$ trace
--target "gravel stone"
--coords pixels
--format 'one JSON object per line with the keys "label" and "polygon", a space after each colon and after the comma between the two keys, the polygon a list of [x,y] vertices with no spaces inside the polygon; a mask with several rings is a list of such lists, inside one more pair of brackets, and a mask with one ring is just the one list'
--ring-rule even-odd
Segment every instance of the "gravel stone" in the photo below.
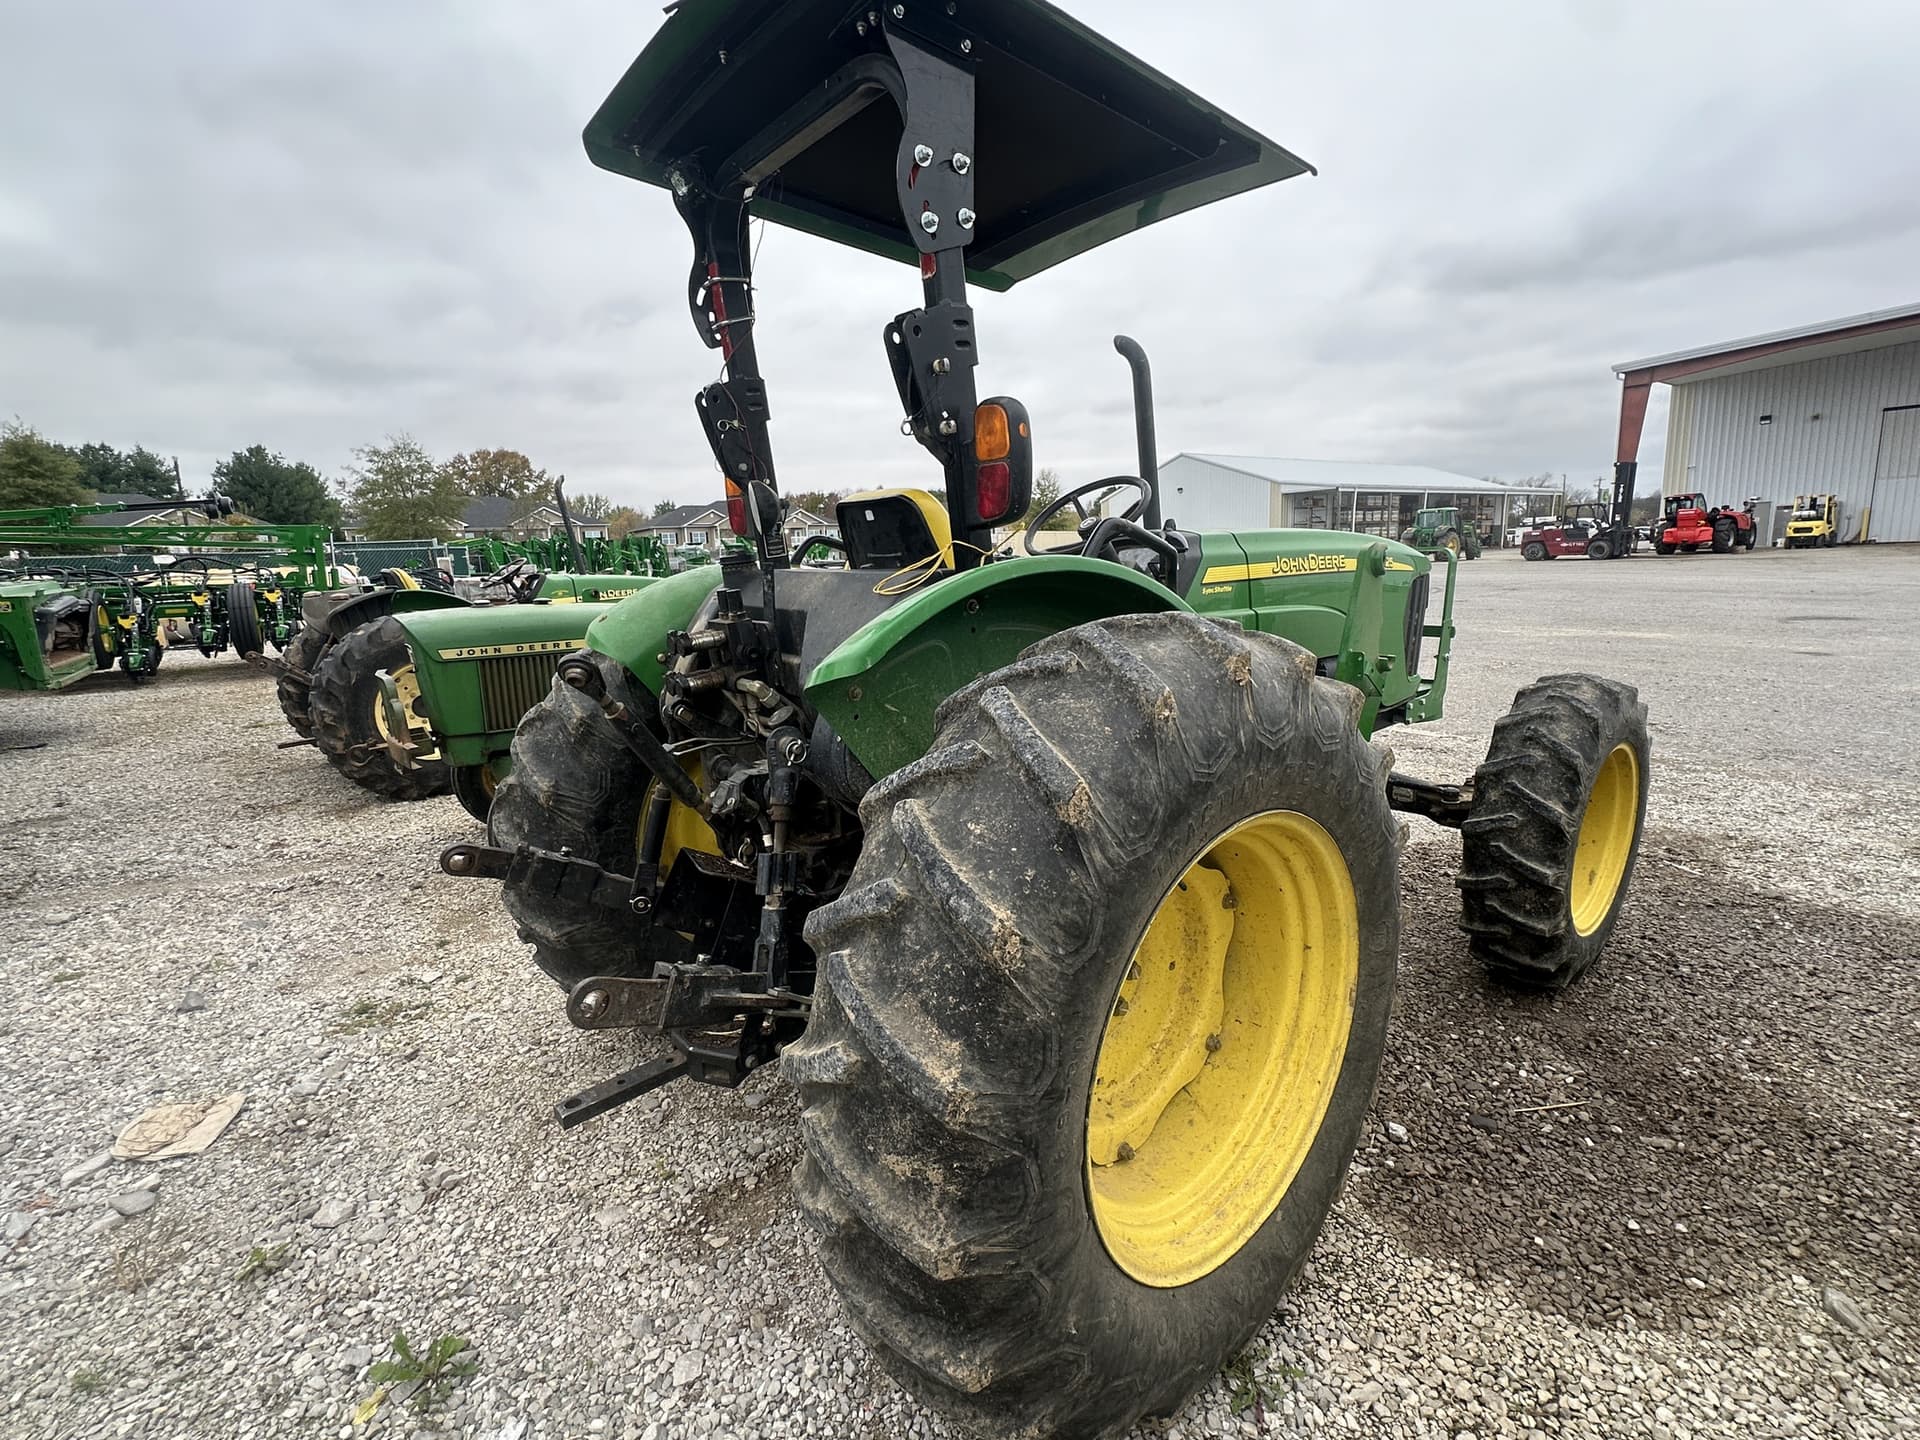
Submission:
{"label": "gravel stone", "polygon": [[1855,1335],[1868,1335],[1871,1328],[1866,1318],[1855,1301],[1843,1291],[1834,1286],[1824,1286],[1821,1291],[1821,1306],[1837,1322]]}
{"label": "gravel stone", "polygon": [[108,1204],[116,1214],[126,1219],[144,1214],[152,1209],[157,1202],[157,1193],[151,1189],[141,1189],[114,1195],[109,1198]]}
{"label": "gravel stone", "polygon": [[[545,1119],[554,1100],[666,1052],[644,1036],[573,1031],[487,884],[440,877],[436,854],[485,833],[449,799],[387,806],[356,790],[309,750],[273,750],[288,733],[262,675],[177,649],[148,686],[102,675],[58,696],[0,695],[0,733],[49,741],[0,767],[18,926],[0,978],[18,996],[0,1037],[0,1212],[41,1216],[28,1242],[0,1253],[0,1434],[11,1440],[154,1436],[403,1440],[421,1428],[402,1404],[359,1433],[347,1420],[395,1333],[470,1340],[479,1370],[424,1427],[463,1440],[964,1440],[898,1390],[857,1339],[820,1269],[786,1179],[800,1152],[795,1098],[779,1074],[755,1074],[737,1094],[678,1084],[563,1136]],[[1559,997],[1513,996],[1481,979],[1457,930],[1457,836],[1414,818],[1403,860],[1403,961],[1372,1143],[1362,1150],[1304,1274],[1253,1338],[1259,1405],[1238,1410],[1225,1377],[1121,1440],[1439,1440],[1469,1431],[1483,1440],[1920,1440],[1920,1198],[1912,1179],[1919,1077],[1920,723],[1908,693],[1920,668],[1920,569],[1910,548],[1526,564],[1501,551],[1462,567],[1447,720],[1390,732],[1400,770],[1451,782],[1469,776],[1518,686],[1544,672],[1591,667],[1641,686],[1655,729],[1650,824],[1629,903],[1600,966]],[[106,1204],[104,1141],[146,1104],[245,1089],[249,1105],[205,1154],[164,1164],[169,1204],[130,1222]],[[138,870],[102,876],[99,835],[142,836]],[[1823,1289],[1863,1298],[1864,1334],[1833,1319]],[[218,1000],[188,1024],[168,1010],[187,987]],[[311,1226],[328,1195],[354,1217],[336,1230]],[[47,914],[82,913],[113,920],[48,927]],[[235,1279],[256,1248],[279,1267]],[[83,1368],[109,1378],[100,1392],[73,1390]]]}
{"label": "gravel stone", "polygon": [[8,1214],[4,1228],[4,1244],[11,1246],[24,1239],[41,1218],[40,1212],[26,1211],[16,1211]]}
{"label": "gravel stone", "polygon": [[309,1222],[314,1229],[334,1229],[353,1217],[357,1209],[357,1203],[351,1200],[338,1200],[323,1202],[311,1217]]}

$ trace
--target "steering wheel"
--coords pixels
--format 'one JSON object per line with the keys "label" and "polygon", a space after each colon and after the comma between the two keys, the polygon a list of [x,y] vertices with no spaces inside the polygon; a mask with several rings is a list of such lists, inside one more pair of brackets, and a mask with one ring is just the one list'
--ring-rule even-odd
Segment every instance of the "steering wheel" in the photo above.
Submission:
{"label": "steering wheel", "polygon": [[[1118,519],[1137,530],[1137,522],[1152,497],[1151,487],[1141,478],[1133,476],[1117,476],[1076,487],[1060,496],[1036,515],[1026,528],[1022,541],[1029,554],[1078,554],[1097,555],[1098,551],[1090,551],[1086,542],[1101,528],[1102,519]],[[1035,545],[1035,538],[1050,520],[1071,505],[1078,518],[1079,543],[1042,548]],[[1094,514],[1082,502],[1082,497],[1109,490],[1115,487],[1132,487],[1137,493],[1135,498],[1118,517],[1101,517]]]}
{"label": "steering wheel", "polygon": [[527,603],[535,597],[543,577],[541,573],[526,560],[515,560],[504,567],[483,578],[480,582],[481,588],[505,588],[516,602]]}

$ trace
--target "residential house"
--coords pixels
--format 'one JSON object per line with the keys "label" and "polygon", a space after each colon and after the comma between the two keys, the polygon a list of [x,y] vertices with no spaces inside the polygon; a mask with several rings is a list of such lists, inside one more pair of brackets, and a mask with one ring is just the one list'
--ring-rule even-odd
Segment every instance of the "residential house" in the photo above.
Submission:
{"label": "residential house", "polygon": [[[501,496],[481,496],[470,501],[462,514],[458,538],[474,538],[490,535],[513,539],[559,536],[565,533],[564,522],[557,505],[545,502],[523,511],[525,502]],[[591,521],[574,514],[572,519],[579,538],[606,538],[608,531],[606,520]]]}
{"label": "residential house", "polygon": [[[725,501],[706,504],[677,506],[634,527],[634,533],[654,534],[671,548],[694,547],[717,551],[722,543],[733,537]],[[788,548],[794,550],[807,539],[816,536],[838,537],[838,528],[833,522],[803,507],[794,506],[789,509],[784,526]]]}

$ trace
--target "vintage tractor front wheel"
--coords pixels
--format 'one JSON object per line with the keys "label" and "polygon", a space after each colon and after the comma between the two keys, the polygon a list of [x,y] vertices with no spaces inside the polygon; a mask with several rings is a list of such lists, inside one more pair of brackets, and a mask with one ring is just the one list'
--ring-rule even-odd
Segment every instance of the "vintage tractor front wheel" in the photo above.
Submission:
{"label": "vintage tractor front wheel", "polygon": [[806,934],[820,964],[812,1021],[781,1063],[801,1095],[805,1153],[794,1184],[852,1320],[892,1374],[930,1406],[1002,1435],[1092,1437],[1176,1408],[1253,1335],[1305,1260],[1340,1187],[1376,1084],[1394,981],[1399,925],[1396,830],[1384,796],[1386,758],[1359,738],[1357,693],[1315,676],[1313,656],[1285,642],[1181,614],[1099,621],[1049,638],[944,703],[930,753],[876,784],[862,805],[863,853],[842,897],[813,915]]}
{"label": "vintage tractor front wheel", "polygon": [[1463,893],[1463,921],[1473,952],[1497,977],[1534,988],[1558,988],[1572,981],[1598,957],[1621,911],[1640,843],[1650,771],[1647,710],[1632,687],[1588,674],[1546,676],[1518,693],[1508,714],[1497,722],[1486,758],[1475,774],[1473,806],[1463,826],[1463,863],[1457,882]]}
{"label": "vintage tractor front wheel", "polygon": [[[565,850],[617,874],[633,874],[640,846],[642,819],[653,783],[646,769],[615,728],[598,698],[557,678],[546,697],[523,717],[512,741],[510,774],[498,784],[487,817],[490,843],[508,849],[523,845],[554,852]],[[655,957],[648,945],[649,927],[617,909],[584,904],[527,880],[507,879],[502,896],[522,940],[533,945],[535,965],[565,989],[591,975],[650,975]],[[641,724],[658,727],[656,699],[612,658],[588,652],[602,692]],[[719,844],[697,814],[675,805],[668,823],[668,845],[714,853]]]}
{"label": "vintage tractor front wheel", "polygon": [[380,670],[390,674],[412,663],[404,630],[393,616],[385,616],[356,628],[333,644],[312,673],[310,713],[314,741],[334,768],[367,789],[389,799],[416,800],[446,793],[452,785],[447,765],[435,757],[404,768],[387,749],[389,734],[378,678]]}

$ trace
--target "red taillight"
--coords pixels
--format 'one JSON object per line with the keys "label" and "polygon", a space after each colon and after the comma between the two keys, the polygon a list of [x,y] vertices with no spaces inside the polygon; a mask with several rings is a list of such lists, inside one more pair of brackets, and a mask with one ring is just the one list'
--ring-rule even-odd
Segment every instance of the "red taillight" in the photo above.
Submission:
{"label": "red taillight", "polygon": [[751,536],[748,520],[747,500],[744,494],[733,492],[730,484],[727,505],[730,527],[736,536],[745,539]]}
{"label": "red taillight", "polygon": [[983,521],[997,522],[1005,518],[1011,499],[1011,469],[1005,461],[998,461],[978,466],[976,490],[979,515]]}

